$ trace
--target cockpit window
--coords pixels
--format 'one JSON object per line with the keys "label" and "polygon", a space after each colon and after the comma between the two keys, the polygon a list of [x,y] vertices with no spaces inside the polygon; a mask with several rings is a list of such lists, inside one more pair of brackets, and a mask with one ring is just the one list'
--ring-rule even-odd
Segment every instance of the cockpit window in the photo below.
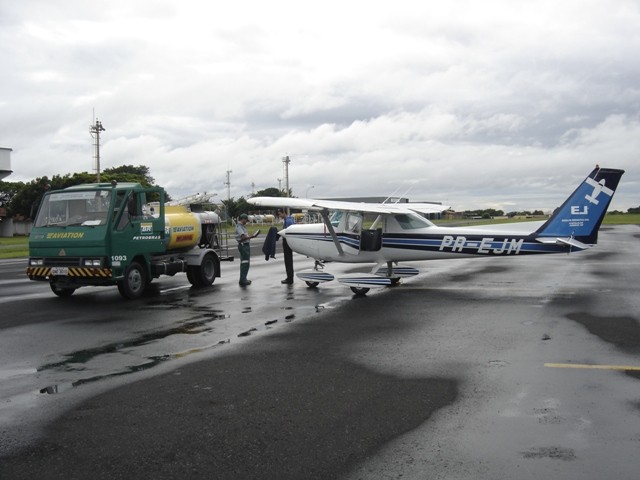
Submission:
{"label": "cockpit window", "polygon": [[330,222],[334,227],[338,227],[340,223],[344,213],[344,211],[335,210],[332,214],[330,218]]}
{"label": "cockpit window", "polygon": [[403,230],[407,230],[425,228],[431,226],[431,223],[427,221],[416,215],[400,214],[393,216]]}

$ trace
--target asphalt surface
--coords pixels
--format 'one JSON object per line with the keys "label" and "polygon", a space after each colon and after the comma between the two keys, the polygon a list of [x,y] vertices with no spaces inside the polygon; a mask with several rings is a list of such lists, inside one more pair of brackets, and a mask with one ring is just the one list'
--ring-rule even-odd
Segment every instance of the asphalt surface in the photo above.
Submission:
{"label": "asphalt surface", "polygon": [[333,478],[554,478],[558,479],[637,478],[640,437],[640,331],[637,289],[640,274],[639,227],[606,228],[596,249],[575,255],[558,257],[422,262],[426,273],[395,288],[344,303],[213,352],[204,360],[175,366],[172,370],[109,390],[83,402],[52,421],[38,442],[0,459],[0,478],[96,478],[318,479]]}

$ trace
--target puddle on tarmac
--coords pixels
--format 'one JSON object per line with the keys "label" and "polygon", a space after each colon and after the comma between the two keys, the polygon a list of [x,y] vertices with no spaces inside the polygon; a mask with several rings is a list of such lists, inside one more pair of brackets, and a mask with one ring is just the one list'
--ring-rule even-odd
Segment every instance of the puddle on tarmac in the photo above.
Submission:
{"label": "puddle on tarmac", "polygon": [[[144,334],[129,340],[116,342],[95,348],[80,350],[64,356],[63,360],[46,364],[36,368],[37,372],[55,371],[80,372],[86,369],[85,365],[100,356],[117,353],[126,354],[125,350],[147,345],[174,335],[197,335],[212,331],[211,321],[230,318],[226,313],[207,311],[200,312],[208,319],[204,320],[191,321],[179,326]],[[201,353],[232,342],[231,337],[216,343],[190,349],[182,352],[151,356],[142,359],[142,363],[121,367],[115,371],[78,379],[74,381],[52,384],[38,390],[40,394],[52,395],[62,393],[78,386],[98,381],[122,376],[137,372],[148,370],[164,362],[179,358],[183,358],[195,353]],[[275,319],[237,334],[238,338],[246,337],[256,333],[272,329],[279,320]],[[296,309],[300,311],[308,310],[317,313],[331,307],[327,305],[316,305]],[[290,323],[296,318],[296,314],[290,313],[284,317],[284,323]],[[252,307],[248,307],[241,313],[250,313]],[[287,306],[282,309],[288,311],[295,309]]]}

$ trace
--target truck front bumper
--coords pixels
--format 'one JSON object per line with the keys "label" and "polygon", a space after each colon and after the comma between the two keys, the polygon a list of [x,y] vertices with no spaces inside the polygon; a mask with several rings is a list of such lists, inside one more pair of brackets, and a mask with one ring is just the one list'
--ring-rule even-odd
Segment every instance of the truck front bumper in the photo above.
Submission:
{"label": "truck front bumper", "polygon": [[32,280],[43,281],[49,281],[54,280],[65,283],[69,283],[81,285],[95,285],[109,283],[112,281],[112,268],[82,267],[63,267],[41,266],[35,267],[29,266],[26,271],[27,276]]}

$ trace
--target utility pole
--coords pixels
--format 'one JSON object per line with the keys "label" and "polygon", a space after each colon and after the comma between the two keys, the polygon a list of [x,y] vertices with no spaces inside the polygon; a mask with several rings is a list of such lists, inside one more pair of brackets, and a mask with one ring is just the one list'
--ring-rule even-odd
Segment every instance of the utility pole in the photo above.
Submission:
{"label": "utility pole", "polygon": [[105,131],[105,130],[100,121],[96,118],[95,125],[90,125],[90,132],[91,136],[95,139],[94,148],[95,146],[95,161],[97,176],[97,182],[100,183],[100,132]]}
{"label": "utility pole", "polygon": [[290,196],[289,183],[289,177],[288,168],[290,161],[290,159],[288,155],[287,155],[282,158],[282,161],[284,166],[285,188],[285,196],[288,197]]}
{"label": "utility pole", "polygon": [[227,198],[230,203],[231,198],[230,191],[231,182],[230,181],[230,175],[232,172],[231,170],[227,170],[226,173],[226,180],[223,184],[227,186]]}

